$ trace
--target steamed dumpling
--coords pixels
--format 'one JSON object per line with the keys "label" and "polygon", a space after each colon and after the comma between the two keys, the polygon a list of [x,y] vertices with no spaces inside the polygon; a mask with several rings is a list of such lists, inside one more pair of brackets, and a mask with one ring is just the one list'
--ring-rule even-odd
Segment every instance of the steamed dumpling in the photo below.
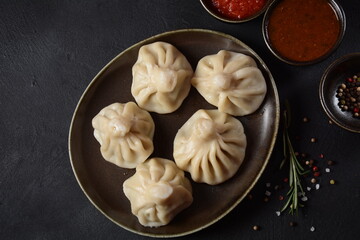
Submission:
{"label": "steamed dumpling", "polygon": [[135,168],[140,163],[145,161],[150,156],[153,151],[153,147],[154,123],[150,114],[146,111],[141,109],[133,102],[129,102],[124,104],[120,103],[114,103],[104,108],[93,118],[92,123],[94,130],[94,136],[101,145],[100,149],[101,153],[105,160],[115,164],[120,167],[127,168]]}
{"label": "steamed dumpling", "polygon": [[170,113],[179,108],[183,101],[188,95],[191,85],[190,81],[193,74],[193,71],[191,66],[183,54],[172,45],[164,42],[156,42],[140,47],[137,61],[132,69],[133,79],[131,88],[131,92],[137,103],[140,107],[148,111],[160,113]]}
{"label": "steamed dumpling", "polygon": [[224,182],[233,176],[238,170],[244,159],[247,142],[242,123],[238,120],[230,115],[214,110],[204,110],[200,109],[179,129],[174,141],[174,158],[176,163],[179,168],[189,172],[194,181],[214,185]]}
{"label": "steamed dumpling", "polygon": [[227,113],[236,116],[241,116],[250,114],[257,110],[263,101],[267,90],[266,83],[261,71],[257,67],[256,62],[249,56],[239,53],[224,50],[220,50],[217,54],[206,56],[199,61],[192,80],[192,84],[205,99],[211,104],[218,107],[219,111]]}
{"label": "steamed dumpling", "polygon": [[193,202],[192,192],[192,188],[189,180],[184,176],[184,172],[178,168],[173,161],[161,158],[152,158],[143,163],[139,164],[136,168],[136,173],[124,182],[123,186],[123,190],[126,196],[130,201],[132,213],[137,217],[139,221],[143,226],[154,227],[162,226],[167,224],[181,211],[189,206]]}

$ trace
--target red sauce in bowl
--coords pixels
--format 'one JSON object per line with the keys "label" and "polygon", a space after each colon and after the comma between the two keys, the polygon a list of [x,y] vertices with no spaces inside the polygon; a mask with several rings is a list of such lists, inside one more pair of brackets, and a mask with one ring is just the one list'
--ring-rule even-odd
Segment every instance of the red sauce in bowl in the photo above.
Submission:
{"label": "red sauce in bowl", "polygon": [[307,62],[316,60],[327,54],[336,44],[340,35],[340,23],[337,15],[328,0],[281,0],[270,13],[267,29],[270,46],[274,48],[277,53],[287,60],[298,62]]}
{"label": "red sauce in bowl", "polygon": [[249,18],[253,16],[263,9],[263,8],[268,0],[211,0],[211,2],[214,8],[224,17],[230,20],[241,20]]}

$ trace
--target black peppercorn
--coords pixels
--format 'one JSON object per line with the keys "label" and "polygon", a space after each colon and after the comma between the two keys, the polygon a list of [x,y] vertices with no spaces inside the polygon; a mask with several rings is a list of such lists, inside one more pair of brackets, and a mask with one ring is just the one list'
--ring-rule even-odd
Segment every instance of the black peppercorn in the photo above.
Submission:
{"label": "black peppercorn", "polygon": [[297,225],[296,222],[291,221],[290,223],[289,221],[289,226],[294,227]]}
{"label": "black peppercorn", "polygon": [[335,96],[339,99],[338,105],[341,110],[345,112],[346,111],[351,112],[353,117],[358,118],[360,118],[359,105],[360,107],[360,78],[356,75],[352,77],[346,78],[345,81],[339,85],[336,91],[336,92]]}

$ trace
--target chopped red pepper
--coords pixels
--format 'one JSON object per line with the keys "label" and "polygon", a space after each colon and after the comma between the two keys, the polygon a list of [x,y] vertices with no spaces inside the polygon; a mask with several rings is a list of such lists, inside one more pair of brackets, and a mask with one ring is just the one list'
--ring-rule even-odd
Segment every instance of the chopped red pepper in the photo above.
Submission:
{"label": "chopped red pepper", "polygon": [[255,0],[257,1],[251,0],[211,0],[214,7],[223,15],[228,18],[232,20],[236,20],[245,19],[250,17],[254,15],[258,12],[262,10],[265,5],[267,1],[268,0]]}

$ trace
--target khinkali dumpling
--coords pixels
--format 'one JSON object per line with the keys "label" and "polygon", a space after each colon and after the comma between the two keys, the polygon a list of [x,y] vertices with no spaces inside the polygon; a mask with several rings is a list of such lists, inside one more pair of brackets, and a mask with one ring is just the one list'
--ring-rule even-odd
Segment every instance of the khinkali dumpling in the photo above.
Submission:
{"label": "khinkali dumpling", "polygon": [[179,129],[174,141],[174,158],[176,163],[179,168],[189,172],[194,181],[206,183],[211,185],[215,185],[224,182],[233,176],[238,170],[244,159],[247,142],[242,123],[231,115],[214,110],[201,110],[194,113],[192,117]]}
{"label": "khinkali dumpling", "polygon": [[217,54],[205,56],[199,61],[193,77],[191,81],[192,84],[205,99],[211,104],[218,107],[219,111],[227,113],[236,116],[241,116],[250,114],[257,110],[263,101],[267,90],[266,83],[264,78],[261,72],[258,68],[255,61],[249,56],[239,53],[224,50],[220,50]]}
{"label": "khinkali dumpling", "polygon": [[150,156],[153,151],[153,147],[154,123],[150,114],[146,111],[141,109],[133,102],[129,102],[124,104],[120,103],[114,103],[104,108],[93,118],[92,123],[94,130],[94,136],[101,145],[100,149],[101,153],[105,160],[115,164],[120,167],[127,168],[135,168],[140,163],[145,161]]}
{"label": "khinkali dumpling", "polygon": [[193,74],[193,71],[191,66],[183,54],[172,45],[164,42],[156,42],[140,47],[137,61],[132,69],[133,79],[131,88],[131,92],[137,103],[140,107],[146,110],[159,113],[170,113],[178,109],[188,94],[191,86],[190,80]]}
{"label": "khinkali dumpling", "polygon": [[132,213],[137,217],[139,221],[143,226],[156,227],[166,225],[181,211],[189,206],[193,202],[192,192],[192,188],[189,180],[184,176],[184,172],[177,167],[173,161],[161,158],[152,158],[143,163],[139,164],[136,168],[136,173],[124,182],[123,186],[123,190],[127,198],[130,200]]}

